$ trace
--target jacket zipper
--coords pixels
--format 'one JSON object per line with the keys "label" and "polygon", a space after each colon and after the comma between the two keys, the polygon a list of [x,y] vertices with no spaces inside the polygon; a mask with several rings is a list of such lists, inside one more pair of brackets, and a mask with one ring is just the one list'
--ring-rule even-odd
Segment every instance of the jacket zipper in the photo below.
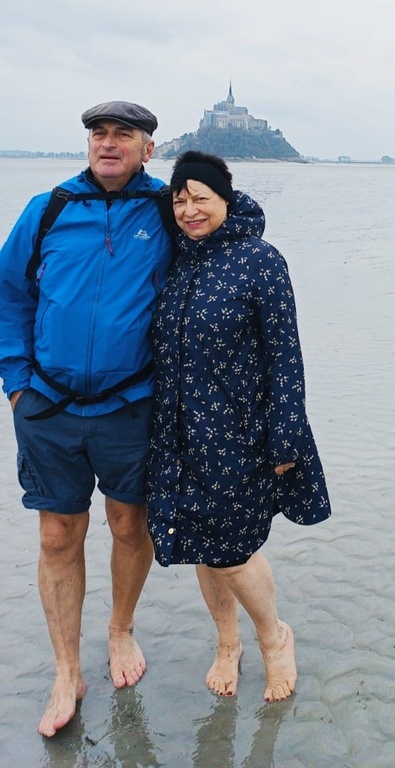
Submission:
{"label": "jacket zipper", "polygon": [[111,239],[109,234],[107,234],[105,238],[105,241],[108,249],[111,256],[115,256],[114,251],[112,245]]}

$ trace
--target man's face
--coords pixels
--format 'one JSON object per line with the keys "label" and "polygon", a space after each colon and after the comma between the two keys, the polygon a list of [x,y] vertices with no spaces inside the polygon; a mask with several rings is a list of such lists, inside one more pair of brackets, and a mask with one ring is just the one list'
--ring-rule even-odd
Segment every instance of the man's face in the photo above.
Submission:
{"label": "man's face", "polygon": [[155,146],[153,140],[144,143],[142,130],[135,128],[130,128],[118,122],[109,120],[99,122],[90,129],[88,139],[89,151],[88,155],[90,167],[95,177],[104,188],[109,191],[119,190],[125,185],[132,174],[140,170],[142,163],[148,162]]}

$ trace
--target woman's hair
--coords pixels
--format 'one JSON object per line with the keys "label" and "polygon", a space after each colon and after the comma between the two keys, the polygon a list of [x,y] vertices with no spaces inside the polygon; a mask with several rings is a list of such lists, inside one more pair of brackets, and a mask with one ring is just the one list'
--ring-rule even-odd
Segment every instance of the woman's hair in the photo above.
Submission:
{"label": "woman's hair", "polygon": [[221,157],[203,152],[190,150],[180,155],[175,162],[170,183],[171,190],[177,194],[187,187],[188,180],[194,180],[202,182],[229,203],[233,203],[234,197],[232,185],[232,175],[226,163]]}

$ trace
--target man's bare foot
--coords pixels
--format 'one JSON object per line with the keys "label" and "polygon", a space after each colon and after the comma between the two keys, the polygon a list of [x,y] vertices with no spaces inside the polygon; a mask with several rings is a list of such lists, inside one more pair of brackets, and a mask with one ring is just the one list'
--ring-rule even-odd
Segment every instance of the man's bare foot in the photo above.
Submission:
{"label": "man's bare foot", "polygon": [[110,673],[114,687],[119,688],[135,685],[143,675],[146,669],[146,662],[142,652],[139,646],[135,640],[130,630],[115,630],[110,627],[109,641]]}
{"label": "man's bare foot", "polygon": [[269,651],[262,650],[263,657],[266,669],[267,680],[264,695],[265,701],[277,701],[286,699],[291,695],[295,687],[297,676],[296,665],[294,651],[294,641],[292,629],[284,622],[279,622],[280,636],[279,647]]}
{"label": "man's bare foot", "polygon": [[240,642],[234,648],[232,645],[218,646],[214,661],[206,677],[206,683],[209,689],[221,696],[225,696],[230,697],[235,695],[237,689],[239,668],[240,659],[242,654],[242,646]]}
{"label": "man's bare foot", "polygon": [[67,679],[67,683],[62,677],[58,676],[55,681],[48,704],[38,727],[38,732],[44,736],[49,737],[54,736],[56,732],[67,724],[71,720],[75,713],[77,701],[83,697],[86,691],[86,685],[82,677],[78,677],[77,684]]}

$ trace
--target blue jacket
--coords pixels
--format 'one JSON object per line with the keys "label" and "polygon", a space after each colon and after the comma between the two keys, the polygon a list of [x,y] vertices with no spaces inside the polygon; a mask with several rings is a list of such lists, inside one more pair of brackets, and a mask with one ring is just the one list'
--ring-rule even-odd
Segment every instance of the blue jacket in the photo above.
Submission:
{"label": "blue jacket", "polygon": [[[63,397],[42,381],[32,369],[35,359],[47,374],[59,382],[86,395],[96,394],[143,368],[152,357],[148,332],[157,298],[165,282],[171,258],[170,238],[165,231],[156,204],[152,199],[116,200],[109,206],[102,200],[68,203],[44,239],[41,250],[42,259],[35,282],[25,279],[25,270],[33,250],[41,217],[49,201],[50,192],[33,197],[20,217],[0,253],[0,370],[6,394],[32,386],[57,403]],[[120,408],[120,399],[112,395],[105,403],[80,406],[72,404],[66,409],[79,415],[97,415]],[[98,188],[85,171],[61,185],[73,192],[97,192]],[[126,185],[125,189],[159,189],[164,183],[149,176],[143,169]],[[152,394],[152,377],[121,393],[132,401]]]}
{"label": "blue jacket", "polygon": [[[149,529],[154,541],[156,558],[162,564],[195,562],[228,563],[253,554],[267,539],[273,515],[280,512],[296,523],[310,525],[326,519],[331,513],[324,475],[306,413],[303,363],[299,340],[293,292],[285,260],[275,248],[261,239],[264,229],[264,215],[259,205],[240,191],[223,225],[206,238],[195,241],[180,234],[175,260],[154,316],[153,338],[156,367],[156,408],[149,475]],[[295,467],[279,477],[274,472],[275,466],[295,461]]]}

